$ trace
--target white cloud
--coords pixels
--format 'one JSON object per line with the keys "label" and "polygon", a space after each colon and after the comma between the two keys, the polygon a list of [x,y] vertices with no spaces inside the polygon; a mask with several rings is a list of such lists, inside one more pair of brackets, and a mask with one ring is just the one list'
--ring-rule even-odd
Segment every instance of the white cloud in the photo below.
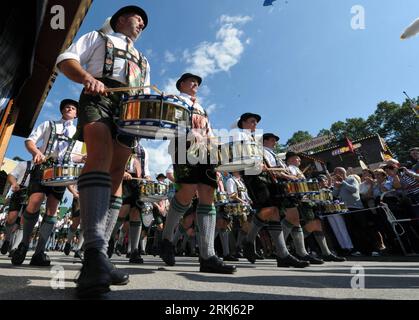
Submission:
{"label": "white cloud", "polygon": [[174,54],[167,50],[165,52],[165,61],[168,63],[172,63],[176,61],[176,58]]}
{"label": "white cloud", "polygon": [[146,58],[151,59],[149,58],[153,57],[153,50],[151,49],[146,49],[145,52]]}
{"label": "white cloud", "polygon": [[176,87],[176,83],[177,79],[172,78],[168,78],[170,79],[167,79],[166,84],[164,86],[162,91],[167,94],[178,94],[178,91]]}
{"label": "white cloud", "polygon": [[207,96],[209,95],[211,91],[209,87],[207,85],[203,85],[199,87],[199,95],[202,96]]}
{"label": "white cloud", "polygon": [[159,73],[160,77],[161,76],[165,74],[167,70],[163,68],[162,68]]}
{"label": "white cloud", "polygon": [[49,101],[45,101],[44,106],[47,108],[51,108],[55,105],[53,103]]}
{"label": "white cloud", "polygon": [[[216,42],[208,42],[206,41],[199,44],[193,52],[186,50],[183,53],[183,57],[190,67],[188,69],[189,72],[195,73],[203,77],[223,71],[227,72],[233,66],[238,63],[244,50],[244,46],[241,39],[244,33],[236,26],[242,25],[252,20],[252,18],[248,16],[232,16],[222,15],[219,20],[221,26],[216,35]],[[247,38],[246,43],[250,40]]]}
{"label": "white cloud", "polygon": [[82,84],[74,83],[73,82],[68,85],[69,89],[70,96],[68,97],[63,97],[66,98],[72,98],[76,100],[78,100],[79,97],[82,90],[83,90],[83,86]]}
{"label": "white cloud", "polygon": [[216,104],[213,104],[209,105],[206,109],[206,110],[209,115],[213,113],[217,108],[217,105]]}
{"label": "white cloud", "polygon": [[149,157],[149,169],[153,179],[159,173],[165,173],[167,169],[172,162],[168,150],[169,141],[152,140],[146,139],[141,139],[141,145],[148,151]]}
{"label": "white cloud", "polygon": [[222,15],[219,20],[223,24],[231,23],[232,24],[244,24],[252,20],[252,18],[248,16],[232,16]]}

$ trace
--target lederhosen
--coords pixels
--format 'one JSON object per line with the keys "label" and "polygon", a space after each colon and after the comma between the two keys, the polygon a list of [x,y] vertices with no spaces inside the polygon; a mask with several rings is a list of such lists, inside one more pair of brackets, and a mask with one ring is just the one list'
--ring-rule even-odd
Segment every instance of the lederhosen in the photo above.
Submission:
{"label": "lederhosen", "polygon": [[[51,193],[57,200],[61,200],[67,187],[56,187],[58,186],[51,187],[45,186],[41,184],[42,176],[44,168],[46,168],[54,164],[58,163],[58,160],[52,160],[52,159],[40,165],[35,165],[32,172],[29,187],[29,196],[34,193],[43,193],[48,197]],[[56,133],[56,124],[54,121],[50,121],[51,132],[48,140],[47,147],[44,154],[48,157],[52,152],[52,148],[55,141],[65,141],[69,143],[67,147],[63,159],[63,163],[70,163],[70,158],[71,152],[77,140],[65,136],[65,135]]]}
{"label": "lederhosen", "polygon": [[[302,196],[296,196],[292,197],[288,197],[288,199],[293,199],[292,203],[293,207],[297,207],[299,213],[300,221],[303,226],[307,223],[317,218],[318,216],[316,209],[316,206],[315,202],[307,200],[306,201],[302,201]],[[302,172],[297,168],[300,172],[298,172],[302,174]]]}
{"label": "lederhosen", "polygon": [[[119,133],[114,119],[119,117],[119,110],[121,101],[126,93],[122,92],[115,92],[107,96],[99,95],[91,95],[85,94],[83,89],[80,97],[78,113],[77,139],[83,141],[83,126],[88,123],[93,122],[101,122],[106,124],[110,129],[112,137],[127,146],[132,147],[135,141],[135,137],[125,134]],[[136,63],[141,71],[140,80],[140,86],[144,86],[146,76],[146,72],[148,63],[146,58],[139,52],[139,59],[128,52],[128,48],[124,50],[116,48],[110,38],[99,30],[98,32],[105,42],[105,54],[102,78],[96,78],[104,83],[108,88],[126,87],[127,85],[111,78],[113,74],[115,56]]]}
{"label": "lederhosen", "polygon": [[[284,210],[284,199],[283,191],[279,184],[274,181],[271,177],[268,172],[262,172],[258,175],[246,175],[245,172],[241,172],[242,177],[248,191],[249,196],[253,203],[253,208],[258,211],[263,208],[270,207],[277,207],[282,214]],[[266,162],[266,159],[263,160]]]}
{"label": "lederhosen", "polygon": [[22,208],[26,205],[27,197],[27,189],[25,186],[26,181],[30,173],[31,169],[31,161],[26,161],[26,169],[21,182],[19,185],[20,187],[19,191],[13,193],[10,198],[9,209],[8,211],[16,211],[20,212]]}
{"label": "lederhosen", "polygon": [[[130,205],[131,208],[136,207],[141,211],[143,205],[143,201],[139,201],[140,196],[139,195],[139,180],[123,180],[122,186],[123,190],[123,205]],[[133,153],[127,163],[129,165],[131,161],[131,157],[137,157],[140,159],[141,171],[141,177],[137,177],[137,174],[133,172],[128,172],[135,178],[145,178],[145,153],[144,149],[140,144],[140,150],[141,154],[140,155]]]}
{"label": "lederhosen", "polygon": [[[188,163],[184,164],[178,163],[178,150],[179,138],[174,139],[175,147],[175,153],[173,161],[174,176],[175,178],[176,184],[195,184],[200,183],[208,185],[216,189],[217,187],[217,178],[215,170],[215,165],[210,163],[209,154],[207,158],[206,164],[201,163],[193,164]],[[194,114],[200,115],[208,118],[206,111],[202,112],[192,106],[191,109],[191,119]],[[188,140],[186,143],[186,150],[188,150],[191,144]],[[186,163],[188,158],[186,155]]]}

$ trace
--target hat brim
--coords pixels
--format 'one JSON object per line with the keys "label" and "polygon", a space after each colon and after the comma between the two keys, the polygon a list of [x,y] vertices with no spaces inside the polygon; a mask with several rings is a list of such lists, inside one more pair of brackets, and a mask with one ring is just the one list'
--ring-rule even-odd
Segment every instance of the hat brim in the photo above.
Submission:
{"label": "hat brim", "polygon": [[253,117],[254,118],[258,121],[256,122],[260,122],[261,118],[261,116],[257,114],[251,113],[246,114],[243,118],[242,116],[237,123],[238,128],[243,129],[242,126],[242,122],[247,120],[248,119]]}
{"label": "hat brim", "polygon": [[141,8],[137,6],[127,6],[120,9],[111,17],[110,24],[114,32],[116,32],[116,27],[118,19],[121,15],[128,13],[135,13],[142,17],[142,19],[144,23],[143,31],[147,27],[148,23],[148,17],[145,11]]}
{"label": "hat brim", "polygon": [[263,139],[264,140],[270,139],[271,138],[275,138],[276,141],[279,141],[280,139],[279,137],[273,134],[268,134],[264,136]]}
{"label": "hat brim", "polygon": [[199,86],[200,86],[202,82],[202,78],[196,75],[190,74],[185,74],[181,76],[182,77],[178,79],[176,83],[176,87],[180,92],[180,86],[181,82],[187,79],[192,78],[197,79],[198,81]]}
{"label": "hat brim", "polygon": [[78,110],[79,106],[79,103],[76,101],[72,99],[65,99],[60,102],[60,110],[61,112],[63,108],[68,104],[74,105]]}

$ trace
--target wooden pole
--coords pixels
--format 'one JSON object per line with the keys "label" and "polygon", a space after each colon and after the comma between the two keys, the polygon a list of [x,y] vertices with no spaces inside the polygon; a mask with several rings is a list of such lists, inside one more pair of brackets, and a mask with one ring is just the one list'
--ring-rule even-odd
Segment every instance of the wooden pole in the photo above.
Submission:
{"label": "wooden pole", "polygon": [[0,133],[0,167],[3,162],[6,151],[11,137],[13,132],[14,128],[19,112],[18,108],[13,108],[14,100],[10,99],[7,106],[6,106],[4,114],[1,120]]}

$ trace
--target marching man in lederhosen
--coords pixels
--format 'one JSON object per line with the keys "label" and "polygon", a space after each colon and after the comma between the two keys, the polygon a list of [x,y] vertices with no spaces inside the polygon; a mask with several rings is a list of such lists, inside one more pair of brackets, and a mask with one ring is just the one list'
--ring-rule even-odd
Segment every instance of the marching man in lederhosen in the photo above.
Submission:
{"label": "marching man in lederhosen", "polygon": [[[290,254],[286,246],[280,221],[280,215],[283,210],[283,206],[282,199],[277,197],[276,179],[267,170],[270,165],[264,156],[264,161],[258,165],[262,171],[258,170],[254,172],[244,172],[243,178],[256,211],[253,216],[249,231],[246,240],[243,244],[243,254],[251,263],[255,263],[257,257],[255,247],[255,242],[257,235],[262,228],[265,226],[270,234],[276,250],[277,262],[277,267],[287,267],[291,266],[301,268],[308,267],[309,263],[305,261],[301,261]],[[256,142],[256,129],[258,124],[261,119],[260,115],[252,113],[243,113],[238,121],[237,125],[240,130],[237,139]]]}
{"label": "marching man in lederhosen", "polygon": [[135,178],[140,178],[146,180],[151,180],[151,176],[148,165],[149,161],[148,151],[138,142],[138,143],[127,163],[126,169],[123,180],[123,199],[121,208],[109,242],[108,251],[108,257],[111,258],[114,250],[114,238],[124,222],[127,216],[129,215],[129,241],[130,253],[129,262],[135,264],[140,264],[144,263],[138,248],[142,230],[142,222],[140,212],[144,204],[139,198],[139,181]]}
{"label": "marching man in lederhosen", "polygon": [[15,249],[15,245],[19,244],[21,240],[23,224],[23,220],[21,217],[22,209],[24,209],[27,196],[27,188],[29,184],[30,177],[30,173],[32,166],[32,161],[20,161],[13,170],[7,177],[7,181],[10,183],[12,192],[10,199],[9,207],[5,227],[6,230],[5,235],[5,240],[0,250],[3,255]]}
{"label": "marching man in lederhosen", "polygon": [[[198,191],[199,202],[196,209],[199,232],[200,272],[225,273],[235,273],[236,267],[231,265],[227,265],[215,255],[214,242],[216,222],[216,212],[214,204],[214,191],[217,186],[217,178],[215,170],[215,166],[208,163],[198,163],[193,165],[189,163],[180,163],[181,155],[177,155],[179,145],[175,145],[174,166],[174,175],[178,188],[175,195],[171,201],[169,211],[167,215],[166,222],[162,237],[163,238],[160,256],[167,265],[171,266],[175,265],[175,253],[173,241],[174,234],[174,230],[180,219],[188,210],[194,196]],[[187,103],[191,108],[192,115],[191,118],[193,135],[204,142],[212,134],[209,120],[206,112],[196,99],[196,95],[199,87],[202,81],[201,77],[190,73],[185,73],[178,80],[176,84],[177,89],[181,92],[178,97]],[[180,143],[179,140],[175,140],[175,144]],[[186,145],[187,148],[191,147]]]}
{"label": "marching man in lederhosen", "polygon": [[[73,152],[80,154],[81,150],[82,144],[72,139],[76,131],[76,127],[74,121],[77,115],[78,102],[70,99],[63,99],[60,104],[60,110],[63,117],[58,121],[46,121],[33,130],[25,142],[26,149],[32,154],[35,166],[31,174],[29,189],[29,198],[27,206],[23,214],[23,238],[17,249],[12,256],[12,263],[15,265],[21,265],[25,259],[28,248],[31,235],[40,215],[40,206],[47,196],[46,207],[46,213],[44,214],[40,228],[39,240],[30,264],[37,266],[50,266],[50,259],[45,253],[45,248],[49,237],[57,220],[56,215],[59,204],[64,194],[66,187],[48,187],[41,184],[43,171],[40,166],[46,161],[58,160],[60,162],[81,161],[80,155],[74,155]],[[42,145],[39,149],[36,144],[42,141]]]}
{"label": "marching man in lederhosen", "polygon": [[[114,33],[108,34],[100,30],[87,33],[69,47],[57,60],[57,67],[72,81],[83,84],[84,88],[81,94],[78,126],[80,137],[86,144],[88,157],[82,174],[78,180],[81,218],[83,222],[85,242],[84,264],[77,282],[77,293],[79,297],[92,297],[108,292],[110,284],[119,285],[128,283],[129,275],[114,268],[107,256],[107,246],[122,203],[122,181],[127,161],[131,153],[135,137],[119,134],[113,119],[122,99],[123,92],[106,94],[105,88],[149,86],[150,80],[150,67],[144,55],[135,49],[133,45],[147,26],[148,20],[146,12],[138,6],[127,6],[118,10],[111,18],[110,25]],[[150,93],[145,89],[128,93]]]}

